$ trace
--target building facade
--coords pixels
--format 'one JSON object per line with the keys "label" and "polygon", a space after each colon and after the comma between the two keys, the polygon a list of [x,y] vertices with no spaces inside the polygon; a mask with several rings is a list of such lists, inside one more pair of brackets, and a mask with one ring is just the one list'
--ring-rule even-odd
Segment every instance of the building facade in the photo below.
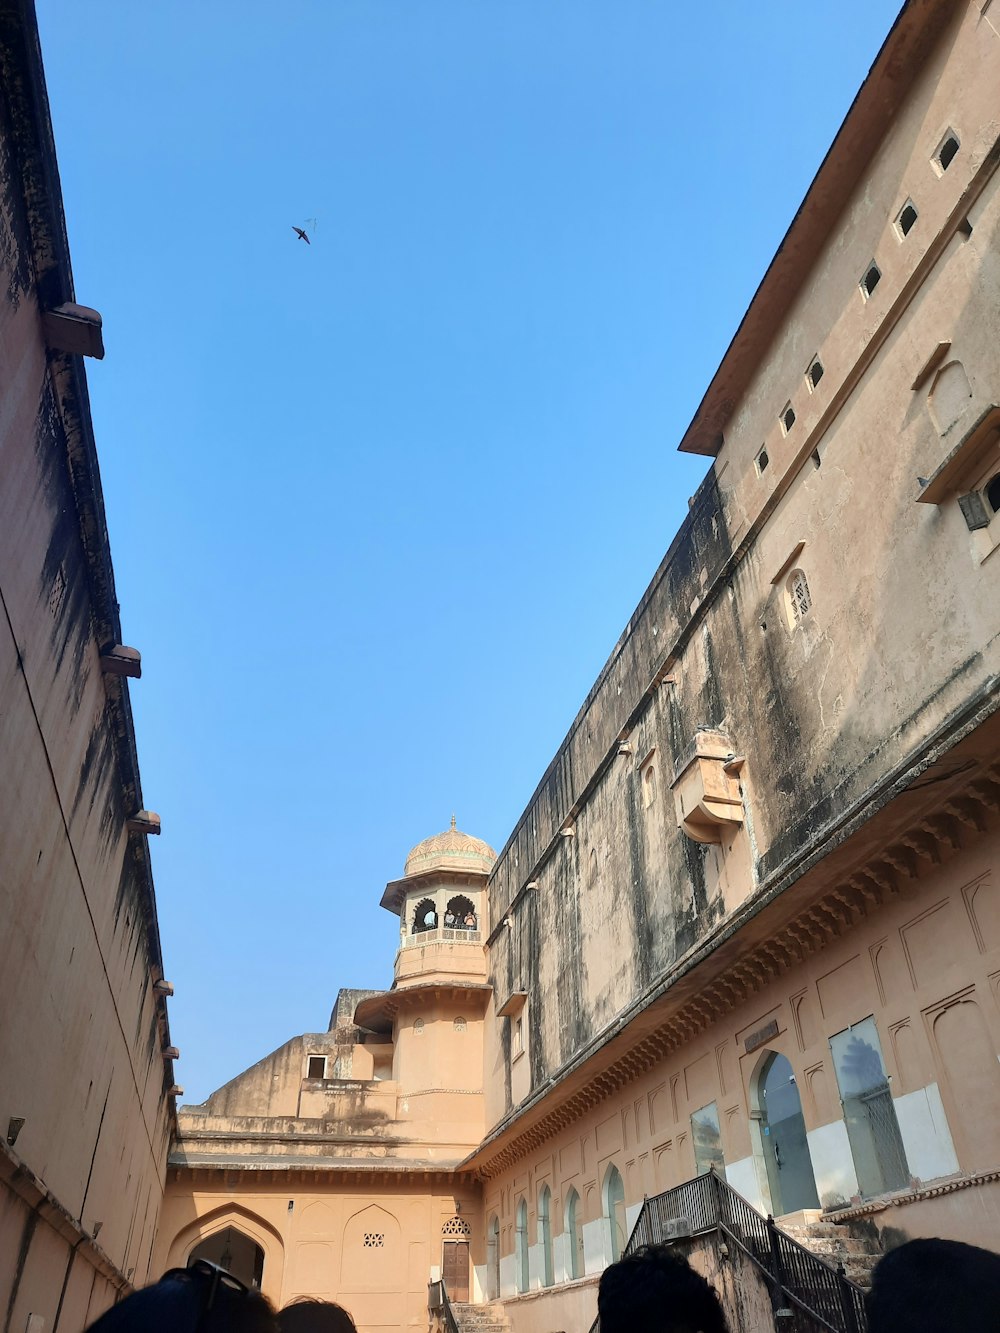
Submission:
{"label": "building facade", "polygon": [[[338,1052],[333,1083],[309,1080],[309,1063],[338,1035],[300,1039],[279,1056],[287,1129],[275,1135],[270,1108],[254,1132],[272,1136],[263,1175],[249,1135],[259,1068],[179,1118],[160,1259],[181,1260],[216,1227],[241,1227],[239,1209],[270,1221],[276,1299],[311,1291],[340,1298],[371,1328],[426,1320],[421,1285],[437,1275],[466,1286],[445,1243],[467,1222],[472,1300],[501,1299],[517,1333],[585,1327],[593,1317],[597,1275],[620,1251],[644,1198],[713,1167],[764,1212],[831,1216],[886,1242],[939,1233],[1000,1247],[1000,912],[998,900],[1000,569],[1000,192],[997,187],[1000,45],[995,5],[910,0],[871,70],[679,447],[712,458],[685,522],[499,858],[466,886],[478,929],[466,939],[442,923],[452,887],[405,876],[383,899],[403,925],[393,989],[355,1005],[353,1083]],[[362,1263],[365,1209],[384,1209],[410,1243],[409,1288],[383,1320],[375,1302],[401,1264]],[[419,1189],[420,1170],[446,1168],[417,1205],[389,1176],[408,1125],[406,1189]],[[349,1137],[336,1151],[312,1146],[322,1125]],[[392,1045],[392,1080],[378,1081],[375,1052]],[[343,1277],[364,1272],[364,1299]],[[360,1194],[361,1160],[377,1175]]]}
{"label": "building facade", "polygon": [[[0,811],[8,920],[0,998],[19,1018],[0,1030],[0,1128],[5,1129],[0,1255],[0,1303],[10,1328],[24,1327],[57,1273],[53,1326],[72,1330],[129,1283],[200,1255],[221,1262],[281,1304],[304,1295],[342,1300],[365,1330],[425,1327],[431,1280],[476,1304],[500,1300],[516,1333],[589,1327],[600,1271],[619,1254],[645,1197],[715,1169],[755,1206],[784,1218],[823,1215],[890,1245],[907,1236],[946,1235],[1000,1248],[1000,923],[995,870],[1000,842],[1000,361],[999,18],[995,0],[908,0],[823,163],[679,447],[712,459],[685,521],[500,855],[454,826],[416,846],[381,901],[401,922],[390,987],[339,993],[326,1031],[298,1036],[172,1122],[172,1068],[147,850],[123,673],[136,664],[120,643],[79,353],[100,343],[95,318],[72,303],[35,52],[4,46],[4,254],[10,289],[0,341],[7,382],[21,386],[0,441],[11,478],[0,534],[6,641],[0,744],[24,758],[11,807]],[[95,1014],[69,1029],[55,1014]],[[161,1208],[162,1162],[173,1133]]]}
{"label": "building facade", "polygon": [[82,356],[103,356],[100,316],[76,304],[33,5],[12,0],[0,4],[0,469],[0,1016],[0,1329],[76,1333],[131,1286],[147,1280],[173,1118],[173,1069],[147,837],[159,824],[143,807],[127,681],[139,673],[139,657],[122,639]]}

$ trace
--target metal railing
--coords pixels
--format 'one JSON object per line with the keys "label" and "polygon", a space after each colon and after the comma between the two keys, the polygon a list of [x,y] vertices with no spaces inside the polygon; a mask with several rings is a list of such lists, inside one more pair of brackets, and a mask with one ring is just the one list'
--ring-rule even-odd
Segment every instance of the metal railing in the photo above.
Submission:
{"label": "metal railing", "polygon": [[444,1279],[429,1283],[428,1290],[428,1309],[432,1312],[440,1313],[444,1333],[460,1333],[459,1328],[448,1295]]}
{"label": "metal railing", "polygon": [[[779,1229],[772,1218],[761,1213],[715,1172],[709,1172],[666,1192],[646,1199],[625,1247],[626,1256],[646,1244],[674,1242],[714,1231],[741,1251],[761,1272],[770,1289],[777,1327],[797,1333],[866,1333],[867,1325],[864,1291],[847,1277],[842,1263],[835,1268]],[[599,1333],[599,1321],[595,1321],[590,1333]]]}

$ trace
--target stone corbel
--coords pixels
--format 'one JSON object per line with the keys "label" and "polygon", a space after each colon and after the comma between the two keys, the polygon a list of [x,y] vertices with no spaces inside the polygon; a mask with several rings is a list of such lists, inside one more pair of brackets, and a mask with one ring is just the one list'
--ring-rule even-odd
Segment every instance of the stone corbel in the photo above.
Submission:
{"label": "stone corbel", "polygon": [[730,739],[718,730],[698,729],[693,754],[684,767],[679,770],[672,785],[674,791],[679,825],[689,838],[703,844],[720,844],[726,834],[744,822],[743,800],[739,778],[745,759],[735,754]]}

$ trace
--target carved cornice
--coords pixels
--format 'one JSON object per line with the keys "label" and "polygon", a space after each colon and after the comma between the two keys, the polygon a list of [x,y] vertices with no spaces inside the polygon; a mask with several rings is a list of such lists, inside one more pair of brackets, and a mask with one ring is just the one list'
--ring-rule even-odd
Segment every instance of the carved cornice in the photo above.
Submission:
{"label": "carved cornice", "polygon": [[938,866],[962,847],[968,829],[980,835],[1000,808],[1000,763],[995,763],[946,801],[942,812],[916,817],[911,827],[886,844],[872,860],[856,869],[783,926],[769,939],[756,945],[722,975],[717,976],[652,1033],[644,1035],[587,1084],[508,1142],[474,1155],[469,1165],[479,1179],[492,1179],[629,1082],[639,1078],[670,1054],[786,972],[909,890],[924,868]]}

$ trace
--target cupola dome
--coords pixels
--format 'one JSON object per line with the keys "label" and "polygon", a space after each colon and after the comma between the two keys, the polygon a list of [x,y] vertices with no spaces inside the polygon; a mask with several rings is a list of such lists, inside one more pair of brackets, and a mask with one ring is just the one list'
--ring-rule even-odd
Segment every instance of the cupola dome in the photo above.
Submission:
{"label": "cupola dome", "polygon": [[496,852],[484,841],[458,830],[453,815],[450,828],[418,843],[410,852],[406,859],[404,873],[406,877],[434,871],[449,871],[479,874],[489,874],[497,858]]}

